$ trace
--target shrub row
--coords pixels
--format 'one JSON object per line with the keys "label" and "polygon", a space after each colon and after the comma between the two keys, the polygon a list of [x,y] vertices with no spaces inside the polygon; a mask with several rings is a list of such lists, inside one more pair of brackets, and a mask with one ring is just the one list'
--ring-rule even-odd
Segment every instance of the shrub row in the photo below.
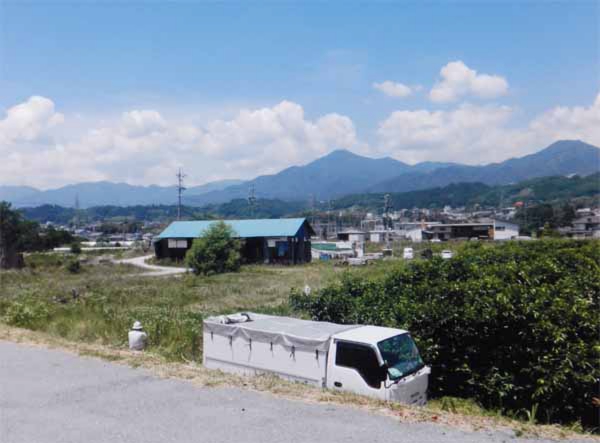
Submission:
{"label": "shrub row", "polygon": [[338,282],[308,296],[293,292],[290,300],[294,309],[307,312],[315,319],[344,323],[374,324],[410,330],[432,372],[429,395],[473,398],[485,406],[513,414],[525,415],[526,411],[537,411],[538,421],[563,423],[581,419],[588,425],[597,419],[598,409],[592,406],[600,378],[600,305],[600,243],[596,241],[547,241],[524,243],[514,242],[494,247],[482,244],[467,245],[454,259],[418,261],[407,266],[400,265],[382,277],[366,278],[347,272]]}

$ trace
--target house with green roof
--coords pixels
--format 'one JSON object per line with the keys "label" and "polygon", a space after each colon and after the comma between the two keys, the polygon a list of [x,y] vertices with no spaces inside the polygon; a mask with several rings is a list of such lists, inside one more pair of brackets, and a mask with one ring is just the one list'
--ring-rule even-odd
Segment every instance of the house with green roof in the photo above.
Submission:
{"label": "house with green roof", "polygon": [[[242,240],[242,257],[248,263],[263,263],[296,264],[309,262],[311,258],[311,238],[316,233],[305,218],[290,218],[288,219],[259,219],[237,220],[221,220],[233,230],[236,237]],[[183,259],[187,251],[191,246],[194,239],[202,237],[204,233],[216,220],[202,220],[198,221],[174,221],[154,239],[154,245],[155,253],[157,258]]]}

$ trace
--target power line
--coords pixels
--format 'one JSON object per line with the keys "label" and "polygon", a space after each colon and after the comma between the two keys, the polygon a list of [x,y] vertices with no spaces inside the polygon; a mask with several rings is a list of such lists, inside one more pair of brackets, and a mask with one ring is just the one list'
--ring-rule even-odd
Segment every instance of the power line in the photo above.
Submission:
{"label": "power line", "polygon": [[182,196],[182,192],[186,190],[186,189],[183,185],[183,181],[186,176],[187,175],[183,174],[181,169],[181,167],[176,175],[176,176],[178,180],[177,188],[178,194],[178,200],[177,219],[180,220],[181,218],[181,208]]}

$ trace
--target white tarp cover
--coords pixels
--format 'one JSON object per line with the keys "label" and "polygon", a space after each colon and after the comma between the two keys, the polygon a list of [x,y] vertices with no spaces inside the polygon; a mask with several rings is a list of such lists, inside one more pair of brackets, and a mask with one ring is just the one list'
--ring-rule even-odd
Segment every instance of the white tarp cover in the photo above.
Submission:
{"label": "white tarp cover", "polygon": [[359,325],[343,325],[326,322],[320,322],[304,320],[288,317],[272,316],[247,312],[242,314],[249,316],[249,321],[238,323],[229,323],[228,317],[235,319],[239,318],[240,313],[232,316],[222,316],[210,317],[204,320],[204,331],[227,337],[242,337],[248,340],[255,340],[260,342],[278,344],[298,349],[311,351],[318,350],[324,352],[328,351],[331,336],[341,332],[359,327]]}

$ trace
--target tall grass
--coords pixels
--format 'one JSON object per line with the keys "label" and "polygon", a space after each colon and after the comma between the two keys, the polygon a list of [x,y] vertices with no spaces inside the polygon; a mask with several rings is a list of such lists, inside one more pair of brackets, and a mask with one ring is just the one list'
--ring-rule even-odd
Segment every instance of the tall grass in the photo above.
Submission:
{"label": "tall grass", "polygon": [[127,341],[127,332],[135,320],[141,321],[149,336],[149,348],[172,360],[189,360],[200,361],[202,357],[202,320],[205,316],[241,310],[250,310],[268,313],[289,314],[287,299],[292,287],[302,288],[305,284],[318,288],[330,281],[339,270],[330,264],[316,263],[298,267],[245,266],[240,272],[206,277],[187,275],[176,277],[143,277],[135,275],[141,271],[131,266],[104,263],[93,265],[85,264],[85,256],[79,273],[69,272],[67,265],[72,258],[49,254],[32,254],[26,258],[28,266],[20,271],[0,271],[0,321],[16,326],[47,332],[70,340],[124,347]]}

